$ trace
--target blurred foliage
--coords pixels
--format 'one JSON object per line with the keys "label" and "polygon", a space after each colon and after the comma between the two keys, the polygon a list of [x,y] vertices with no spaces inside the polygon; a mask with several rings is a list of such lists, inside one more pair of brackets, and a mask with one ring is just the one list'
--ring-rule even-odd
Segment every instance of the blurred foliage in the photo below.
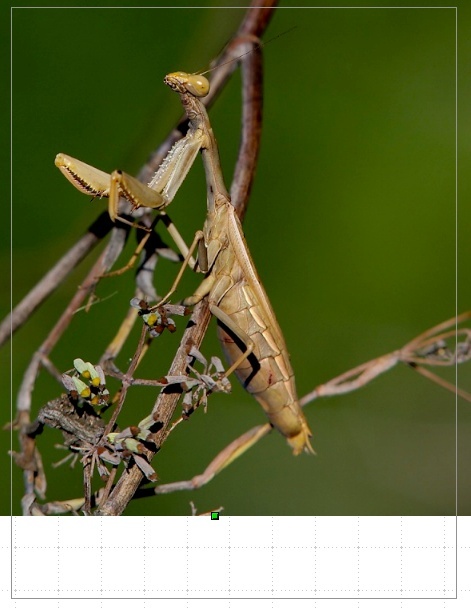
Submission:
{"label": "blurred foliage", "polygon": [[[300,394],[358,364],[399,347],[419,333],[455,314],[455,11],[451,9],[384,9],[353,10],[289,9],[278,10],[264,39],[298,27],[266,47],[264,128],[260,162],[245,225],[247,240],[289,346]],[[205,67],[224,45],[242,17],[243,9],[51,9],[13,11],[13,297],[15,305],[83,232],[104,205],[76,192],[53,165],[55,153],[64,152],[109,172],[118,167],[134,174],[181,114],[178,98],[162,84],[163,75],[174,70],[196,71]],[[455,513],[455,397],[406,368],[394,369],[357,393],[318,402],[306,408],[318,457],[293,457],[283,438],[274,432],[200,491],[134,501],[126,514],[190,514],[190,499],[201,512],[223,505],[229,515],[449,515]],[[223,446],[253,425],[264,421],[262,410],[235,382],[232,396],[212,396],[207,415],[199,411],[173,434],[153,463],[163,483],[186,478],[201,472]],[[88,313],[80,313],[51,356],[57,367],[66,371],[76,356],[95,362],[116,330],[133,294],[133,272],[100,283],[100,296],[118,293]],[[13,398],[28,362],[82,280],[88,260],[13,339]],[[230,183],[240,132],[240,80],[237,74],[210,112],[227,179]],[[206,191],[199,160],[169,211],[188,241],[204,220]],[[49,475],[48,499],[65,499],[81,495],[81,470],[48,466],[65,454],[52,447],[61,435],[48,429],[38,440]],[[471,514],[470,465],[470,405],[459,401],[460,514]],[[182,322],[176,335],[164,334],[138,372],[141,377],[162,377],[184,326]],[[470,308],[469,241],[465,237],[471,214],[464,204],[460,209],[460,311]],[[131,389],[122,423],[136,423],[151,409],[156,393],[152,388]],[[34,412],[62,390],[43,373],[34,394]],[[158,292],[164,293],[177,269],[166,261],[160,263]],[[12,468],[13,513],[18,515],[22,486],[21,471]],[[8,236],[4,225],[0,245],[2,277],[9,274]],[[221,353],[212,329],[202,347],[205,356]],[[0,455],[3,471],[8,467],[9,436],[2,434]],[[190,273],[177,296],[190,292],[200,280]],[[460,385],[471,390],[469,366],[460,370]],[[3,422],[7,421],[8,386],[2,383]],[[2,515],[9,512],[7,483],[3,485]],[[469,116],[462,113],[460,129],[469,129]],[[119,363],[133,354],[132,339]],[[8,348],[1,354],[3,369],[8,368]],[[463,86],[462,97],[469,101],[469,88]],[[470,143],[462,142],[465,159]],[[2,317],[9,304],[2,300]]]}

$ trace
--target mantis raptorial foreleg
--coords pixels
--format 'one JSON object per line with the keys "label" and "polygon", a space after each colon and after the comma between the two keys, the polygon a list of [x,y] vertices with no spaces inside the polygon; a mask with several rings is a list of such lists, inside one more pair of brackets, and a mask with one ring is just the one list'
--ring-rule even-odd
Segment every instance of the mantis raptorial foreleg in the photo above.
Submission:
{"label": "mantis raptorial foreleg", "polygon": [[115,171],[110,175],[83,162],[61,153],[56,156],[55,163],[68,180],[81,192],[100,198],[109,197],[109,214],[113,221],[119,220],[130,223],[119,215],[119,202],[121,196],[129,202],[133,210],[143,207],[158,209],[162,209],[169,205],[183,182],[197,155],[202,143],[200,133],[190,128],[186,136],[175,144],[169,152],[148,185],[143,184],[135,178],[119,170]]}
{"label": "mantis raptorial foreleg", "polygon": [[[185,137],[174,144],[147,186],[135,178],[119,170],[115,171],[110,175],[85,163],[64,154],[57,154],[55,161],[56,165],[70,182],[79,190],[86,194],[101,198],[109,197],[109,214],[113,222],[117,220],[144,230],[150,234],[151,230],[141,225],[137,225],[119,215],[119,206],[121,197],[127,200],[133,210],[143,207],[161,210],[170,204],[190,169],[203,143],[202,133],[198,128],[194,129],[191,125]],[[208,85],[207,80],[194,74],[191,84],[193,95],[206,95]],[[103,276],[121,274],[133,266],[139,254],[145,246],[149,237],[147,234],[141,241],[136,251],[129,262],[123,268]]]}

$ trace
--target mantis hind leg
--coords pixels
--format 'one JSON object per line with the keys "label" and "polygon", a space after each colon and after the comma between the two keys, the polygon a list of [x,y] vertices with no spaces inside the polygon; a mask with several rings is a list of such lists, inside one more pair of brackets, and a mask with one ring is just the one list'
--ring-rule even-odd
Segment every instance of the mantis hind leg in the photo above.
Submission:
{"label": "mantis hind leg", "polygon": [[203,473],[195,476],[189,480],[159,485],[154,490],[155,494],[165,494],[177,491],[198,489],[211,481],[216,475],[240,456],[271,431],[272,427],[269,423],[254,427],[233,441],[222,450],[213,460],[208,466]]}
{"label": "mantis hind leg", "polygon": [[148,242],[153,233],[152,231],[158,221],[157,217],[153,222],[150,229],[149,229],[142,225],[138,224],[130,224],[135,226],[136,230],[140,230],[145,232],[145,234],[140,240],[136,248],[127,264],[119,269],[104,273],[97,278],[104,278],[121,275],[132,268],[136,262],[136,261]]}
{"label": "mantis hind leg", "polygon": [[197,231],[195,235],[194,239],[191,245],[188,249],[188,251],[184,261],[171,288],[161,301],[149,310],[154,310],[161,306],[168,301],[172,294],[175,292],[188,265],[191,265],[191,261],[193,260],[192,255],[199,243],[204,239],[204,235],[201,231]]}

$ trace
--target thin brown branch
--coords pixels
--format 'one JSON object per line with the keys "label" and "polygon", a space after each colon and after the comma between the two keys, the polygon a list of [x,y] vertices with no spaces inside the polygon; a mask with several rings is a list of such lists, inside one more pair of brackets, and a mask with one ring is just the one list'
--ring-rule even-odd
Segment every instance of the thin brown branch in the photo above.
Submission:
{"label": "thin brown branch", "polygon": [[[449,366],[465,362],[471,358],[470,338],[471,333],[468,328],[456,328],[459,324],[471,318],[471,311],[467,311],[431,328],[420,334],[400,349],[373,359],[356,367],[317,387],[300,400],[300,404],[304,406],[320,397],[330,396],[349,393],[364,386],[381,374],[389,370],[399,363],[404,363],[443,387],[454,392],[467,400],[471,400],[469,393],[458,388],[433,373],[423,368],[422,365],[435,366]],[[445,342],[450,339],[454,339],[454,343],[448,347]],[[446,331],[450,326],[456,329]],[[463,341],[459,341],[459,337],[464,337]]]}
{"label": "thin brown branch", "polygon": [[27,432],[30,421],[31,398],[36,378],[43,361],[43,357],[47,357],[68,326],[76,310],[91,291],[96,283],[96,275],[103,271],[107,251],[106,248],[90,271],[86,278],[53,328],[44,342],[34,355],[23,377],[17,400],[17,416],[13,426],[19,430],[20,453],[15,455],[15,462],[24,469],[25,499],[29,496],[33,496],[45,482],[39,473],[41,468],[37,458],[37,453],[35,439]]}
{"label": "thin brown branch", "polygon": [[469,402],[471,402],[471,394],[463,390],[451,383],[445,380],[439,376],[428,369],[424,368],[421,366],[413,366],[412,368],[419,373],[425,377],[431,380],[435,383],[451,392],[455,393],[460,397],[464,399]]}
{"label": "thin brown branch", "polygon": [[[169,375],[179,375],[185,372],[187,364],[187,355],[193,345],[199,348],[208,327],[211,315],[206,301],[202,301],[196,307],[185,332],[178,350],[169,371]],[[107,501],[97,510],[96,515],[120,515],[134,495],[143,479],[143,473],[135,466],[122,475]],[[166,392],[165,388],[159,395],[152,411],[158,416],[156,423],[162,426],[153,438],[156,448],[146,454],[150,461],[167,437],[168,427],[178,402],[179,394]]]}
{"label": "thin brown branch", "polygon": [[[243,62],[241,67],[242,75],[242,133],[239,152],[230,193],[231,198],[242,222],[245,215],[245,206],[249,198],[252,184],[254,178],[260,146],[261,136],[263,96],[263,80],[262,55],[260,46],[256,46],[252,52],[251,61]],[[249,39],[248,48],[258,44],[257,39]]]}

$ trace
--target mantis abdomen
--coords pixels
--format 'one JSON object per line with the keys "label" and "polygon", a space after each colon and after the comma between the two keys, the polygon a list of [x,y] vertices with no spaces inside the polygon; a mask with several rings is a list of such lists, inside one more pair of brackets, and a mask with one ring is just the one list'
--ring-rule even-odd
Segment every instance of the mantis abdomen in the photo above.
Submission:
{"label": "mantis abdomen", "polygon": [[[298,454],[304,450],[313,452],[309,439],[311,433],[297,398],[294,376],[285,342],[272,308],[258,276],[246,244],[239,221],[231,205],[229,200],[219,208],[219,227],[225,225],[225,229],[218,231],[217,240],[219,247],[221,235],[225,234],[228,238],[216,255],[210,276],[216,278],[209,292],[210,308],[218,319],[218,335],[227,359],[231,365],[239,362],[234,372],[246,390],[254,396],[263,408],[271,424],[286,438],[294,453]],[[212,236],[206,224],[204,231],[206,246],[211,251]],[[249,344],[252,350],[247,357],[243,359],[243,353],[248,351]],[[230,319],[230,325],[226,322],[225,315]]]}

